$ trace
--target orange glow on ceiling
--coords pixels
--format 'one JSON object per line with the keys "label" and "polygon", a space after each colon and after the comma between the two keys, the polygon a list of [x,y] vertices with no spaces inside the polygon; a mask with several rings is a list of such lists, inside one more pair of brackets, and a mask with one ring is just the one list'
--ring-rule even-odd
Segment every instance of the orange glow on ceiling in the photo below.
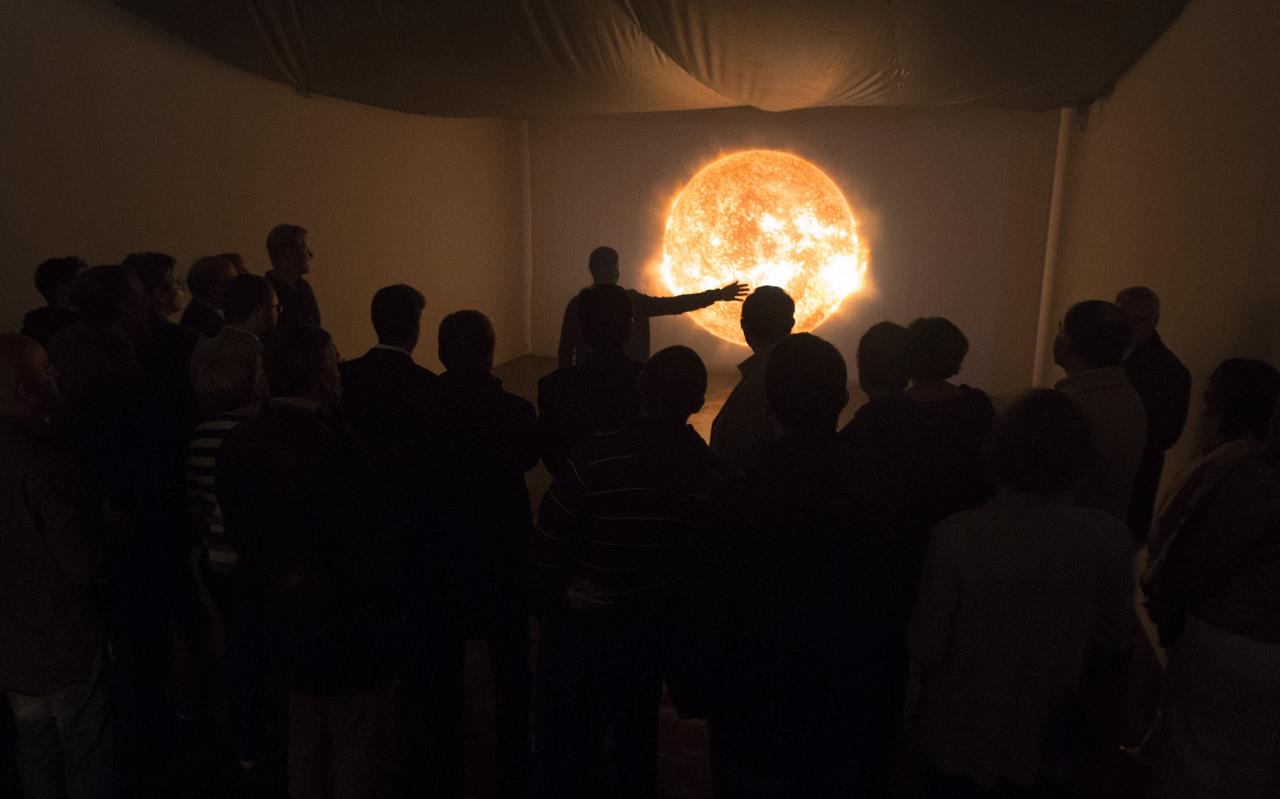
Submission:
{"label": "orange glow on ceiling", "polygon": [[[660,275],[666,289],[675,294],[698,292],[739,281],[751,286],[772,285],[784,288],[796,303],[796,332],[814,329],[839,308],[846,297],[863,287],[870,253],[859,237],[853,213],[838,186],[814,164],[791,154],[770,150],[749,150],[725,155],[699,171],[676,195],[666,222]],[[740,327],[741,304],[722,302],[690,314],[704,328],[724,340],[745,344]]]}

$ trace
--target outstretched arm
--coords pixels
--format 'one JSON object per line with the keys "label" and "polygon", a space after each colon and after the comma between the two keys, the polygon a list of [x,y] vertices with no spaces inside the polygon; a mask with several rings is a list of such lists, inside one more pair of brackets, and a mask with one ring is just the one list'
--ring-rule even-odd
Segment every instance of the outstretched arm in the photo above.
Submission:
{"label": "outstretched arm", "polygon": [[721,301],[741,301],[749,292],[749,287],[742,283],[736,281],[721,288],[671,297],[653,297],[633,290],[628,292],[632,299],[634,311],[637,317],[649,317],[681,314],[700,309]]}

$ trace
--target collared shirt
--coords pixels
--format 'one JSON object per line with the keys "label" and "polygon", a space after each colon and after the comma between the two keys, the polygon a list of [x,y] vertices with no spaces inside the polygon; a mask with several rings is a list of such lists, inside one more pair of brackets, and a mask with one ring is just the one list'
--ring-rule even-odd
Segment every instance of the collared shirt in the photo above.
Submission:
{"label": "collared shirt", "polygon": [[711,448],[719,458],[728,475],[742,474],[756,464],[764,451],[778,437],[767,412],[767,400],[765,390],[765,374],[769,358],[777,343],[772,343],[761,346],[759,350],[738,365],[742,377],[729,396],[713,422],[710,439]]}
{"label": "collared shirt", "polygon": [[222,331],[245,335],[250,337],[260,344],[261,344],[260,338],[253,332],[241,327],[229,323],[225,325]]}
{"label": "collared shirt", "polygon": [[371,349],[380,350],[387,350],[404,354],[412,358],[413,354],[410,350],[393,345],[378,343]]}
{"label": "collared shirt", "polygon": [[273,397],[271,401],[281,404],[305,410],[316,412],[328,412],[320,404],[302,397],[292,396],[290,397]]}
{"label": "collared shirt", "polygon": [[1077,502],[1082,506],[1099,508],[1123,521],[1127,518],[1134,481],[1145,447],[1147,428],[1146,414],[1141,400],[1121,367],[1116,366],[1083,371],[1066,377],[1055,384],[1057,389],[1071,396],[1089,420],[1092,432],[1095,462],[1077,496]]}

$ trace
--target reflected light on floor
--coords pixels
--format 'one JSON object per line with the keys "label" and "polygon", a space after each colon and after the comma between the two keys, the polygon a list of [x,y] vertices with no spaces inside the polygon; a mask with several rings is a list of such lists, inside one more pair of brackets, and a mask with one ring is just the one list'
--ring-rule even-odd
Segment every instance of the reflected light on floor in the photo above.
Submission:
{"label": "reflected light on floor", "polygon": [[[751,286],[776,285],[787,291],[796,302],[796,332],[812,330],[839,309],[846,298],[864,286],[870,252],[858,235],[854,214],[837,185],[815,165],[793,154],[770,150],[749,150],[725,155],[699,171],[675,196],[665,227],[660,275],[664,287],[673,294],[697,292],[739,281]],[[743,345],[739,322],[741,306],[735,303],[718,303],[690,315],[703,327],[720,338]]]}

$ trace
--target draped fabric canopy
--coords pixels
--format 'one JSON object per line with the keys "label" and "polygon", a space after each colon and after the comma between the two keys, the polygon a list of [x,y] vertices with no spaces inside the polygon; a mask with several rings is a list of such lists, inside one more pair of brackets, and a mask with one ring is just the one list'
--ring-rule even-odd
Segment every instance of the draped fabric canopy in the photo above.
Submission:
{"label": "draped fabric canopy", "polygon": [[120,5],[240,68],[313,92],[403,111],[440,116],[532,117],[550,115],[679,110],[747,106],[773,111],[822,106],[962,106],[1041,110],[1085,103],[1106,92],[1179,13],[1188,0],[439,0],[113,0]]}

